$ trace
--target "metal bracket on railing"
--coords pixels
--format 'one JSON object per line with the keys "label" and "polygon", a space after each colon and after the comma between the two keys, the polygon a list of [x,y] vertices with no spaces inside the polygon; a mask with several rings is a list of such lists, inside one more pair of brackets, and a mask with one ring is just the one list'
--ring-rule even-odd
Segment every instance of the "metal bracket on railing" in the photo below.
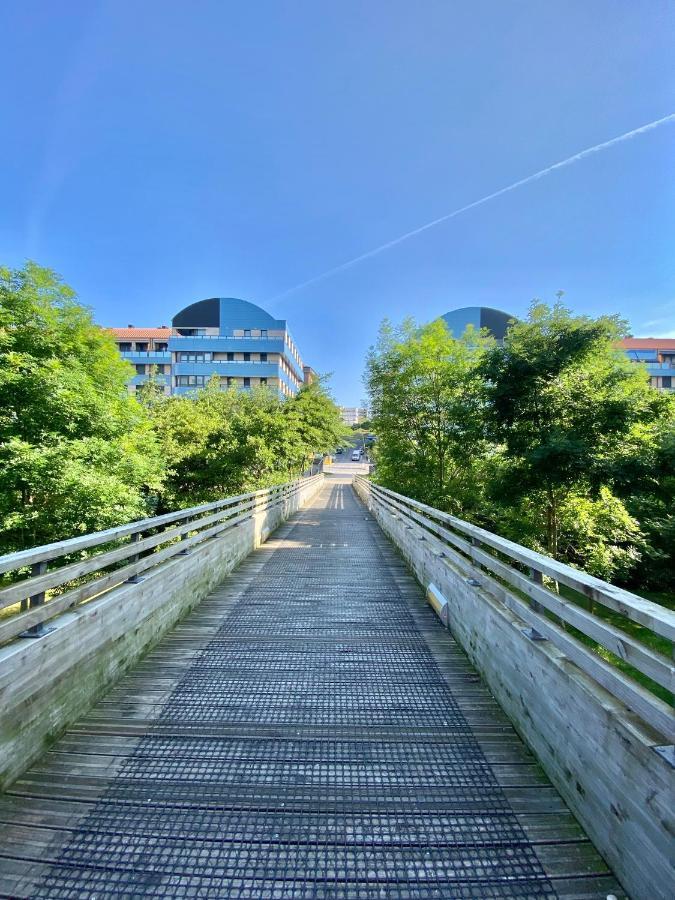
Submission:
{"label": "metal bracket on railing", "polygon": [[477,586],[475,587],[481,586],[481,582],[476,579],[472,577],[470,577],[465,579],[466,583],[472,586]]}
{"label": "metal bracket on railing", "polygon": [[541,641],[545,641],[548,639],[539,633],[535,628],[531,627],[521,629],[523,635],[527,637],[529,640],[537,642]]}
{"label": "metal bracket on railing", "polygon": [[675,745],[661,745],[659,746],[653,746],[652,749],[668,763],[671,767],[675,769]]}
{"label": "metal bracket on railing", "polygon": [[[43,623],[38,623],[20,634],[19,637],[24,638],[39,638],[56,630],[54,626],[47,626]],[[32,595],[29,599],[29,609],[37,608],[45,603],[45,591]],[[31,576],[38,576],[44,574],[47,569],[47,562],[39,562],[32,565],[31,570]]]}

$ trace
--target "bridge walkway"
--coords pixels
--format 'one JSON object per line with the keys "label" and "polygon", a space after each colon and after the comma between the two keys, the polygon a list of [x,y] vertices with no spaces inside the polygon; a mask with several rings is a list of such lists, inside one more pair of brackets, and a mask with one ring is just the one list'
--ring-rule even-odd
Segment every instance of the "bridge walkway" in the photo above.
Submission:
{"label": "bridge walkway", "polygon": [[285,524],[79,722],[0,799],[0,895],[16,897],[87,898],[185,897],[362,900],[422,900],[426,898],[589,897],[624,896],[606,867],[453,640],[425,604],[421,590],[345,479],[329,478],[315,501]]}

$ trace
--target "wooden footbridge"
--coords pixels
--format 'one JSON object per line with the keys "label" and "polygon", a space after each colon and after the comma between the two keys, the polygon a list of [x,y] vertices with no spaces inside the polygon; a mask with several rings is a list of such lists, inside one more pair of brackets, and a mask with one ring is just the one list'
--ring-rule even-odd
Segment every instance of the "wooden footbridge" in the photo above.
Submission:
{"label": "wooden footbridge", "polygon": [[[672,664],[581,606],[547,610],[562,598],[546,586],[553,562],[517,547],[509,579],[507,547],[490,548],[488,534],[420,506],[345,473],[317,477],[0,560],[1,571],[31,572],[0,589],[0,604],[14,614],[0,620],[0,696],[3,705],[0,755],[6,792],[0,796],[0,896],[46,898],[322,898],[326,900],[424,900],[428,898],[586,898],[671,896],[668,862],[672,738],[667,704],[586,647],[587,660],[575,657],[582,620],[596,637],[626,642],[623,657],[662,681]],[[664,611],[636,597],[628,612],[662,634],[673,626]],[[557,578],[581,578],[597,604],[608,591],[618,605],[631,596],[560,566]]]}

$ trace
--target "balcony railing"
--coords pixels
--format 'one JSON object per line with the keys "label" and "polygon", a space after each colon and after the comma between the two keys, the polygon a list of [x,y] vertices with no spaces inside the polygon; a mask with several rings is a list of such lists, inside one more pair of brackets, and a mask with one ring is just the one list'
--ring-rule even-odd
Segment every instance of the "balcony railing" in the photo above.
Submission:
{"label": "balcony railing", "polygon": [[120,354],[124,359],[138,357],[146,359],[161,359],[165,361],[170,361],[171,355],[170,350],[158,351],[133,351],[121,351]]}

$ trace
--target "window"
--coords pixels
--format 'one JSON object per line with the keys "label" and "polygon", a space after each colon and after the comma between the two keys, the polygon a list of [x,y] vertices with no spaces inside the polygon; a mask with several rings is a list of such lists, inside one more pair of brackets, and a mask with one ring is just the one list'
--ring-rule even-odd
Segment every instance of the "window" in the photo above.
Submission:
{"label": "window", "polygon": [[136,342],[136,351],[139,352],[146,352],[148,349],[148,343],[146,342]]}
{"label": "window", "polygon": [[139,374],[145,374],[145,365],[143,364],[137,364],[135,365],[136,373]]}
{"label": "window", "polygon": [[672,388],[672,376],[662,376],[662,387],[664,388],[668,388],[668,389]]}
{"label": "window", "polygon": [[268,360],[268,356],[266,352],[261,352],[260,355],[260,361],[263,362],[267,362]]}
{"label": "window", "polygon": [[260,380],[260,385],[262,386],[266,386],[268,382],[268,379],[265,377],[261,377]]}
{"label": "window", "polygon": [[234,361],[234,352],[227,352],[227,361],[230,362]]}
{"label": "window", "polygon": [[244,377],[243,382],[243,386],[246,388],[250,387],[250,377]]}
{"label": "window", "polygon": [[264,339],[268,338],[268,330],[266,329],[261,329],[260,334],[261,339]]}
{"label": "window", "polygon": [[155,343],[155,350],[159,352],[164,352],[168,350],[168,343],[164,342],[158,342],[160,343]]}
{"label": "window", "polygon": [[196,362],[198,363],[211,362],[213,355],[211,352],[182,352],[178,354],[179,362]]}
{"label": "window", "polygon": [[179,375],[176,382],[178,386],[186,386],[203,387],[207,380],[208,380],[206,376],[185,375]]}
{"label": "window", "polygon": [[251,361],[251,356],[250,352],[245,352],[243,355],[245,363]]}
{"label": "window", "polygon": [[234,386],[235,382],[236,384],[236,379],[232,377],[228,376],[227,379],[227,386],[228,388]]}
{"label": "window", "polygon": [[121,342],[117,345],[120,353],[126,352],[130,352],[132,348],[132,346],[130,342]]}
{"label": "window", "polygon": [[251,329],[244,329],[244,337],[246,337],[250,338],[251,336]]}

